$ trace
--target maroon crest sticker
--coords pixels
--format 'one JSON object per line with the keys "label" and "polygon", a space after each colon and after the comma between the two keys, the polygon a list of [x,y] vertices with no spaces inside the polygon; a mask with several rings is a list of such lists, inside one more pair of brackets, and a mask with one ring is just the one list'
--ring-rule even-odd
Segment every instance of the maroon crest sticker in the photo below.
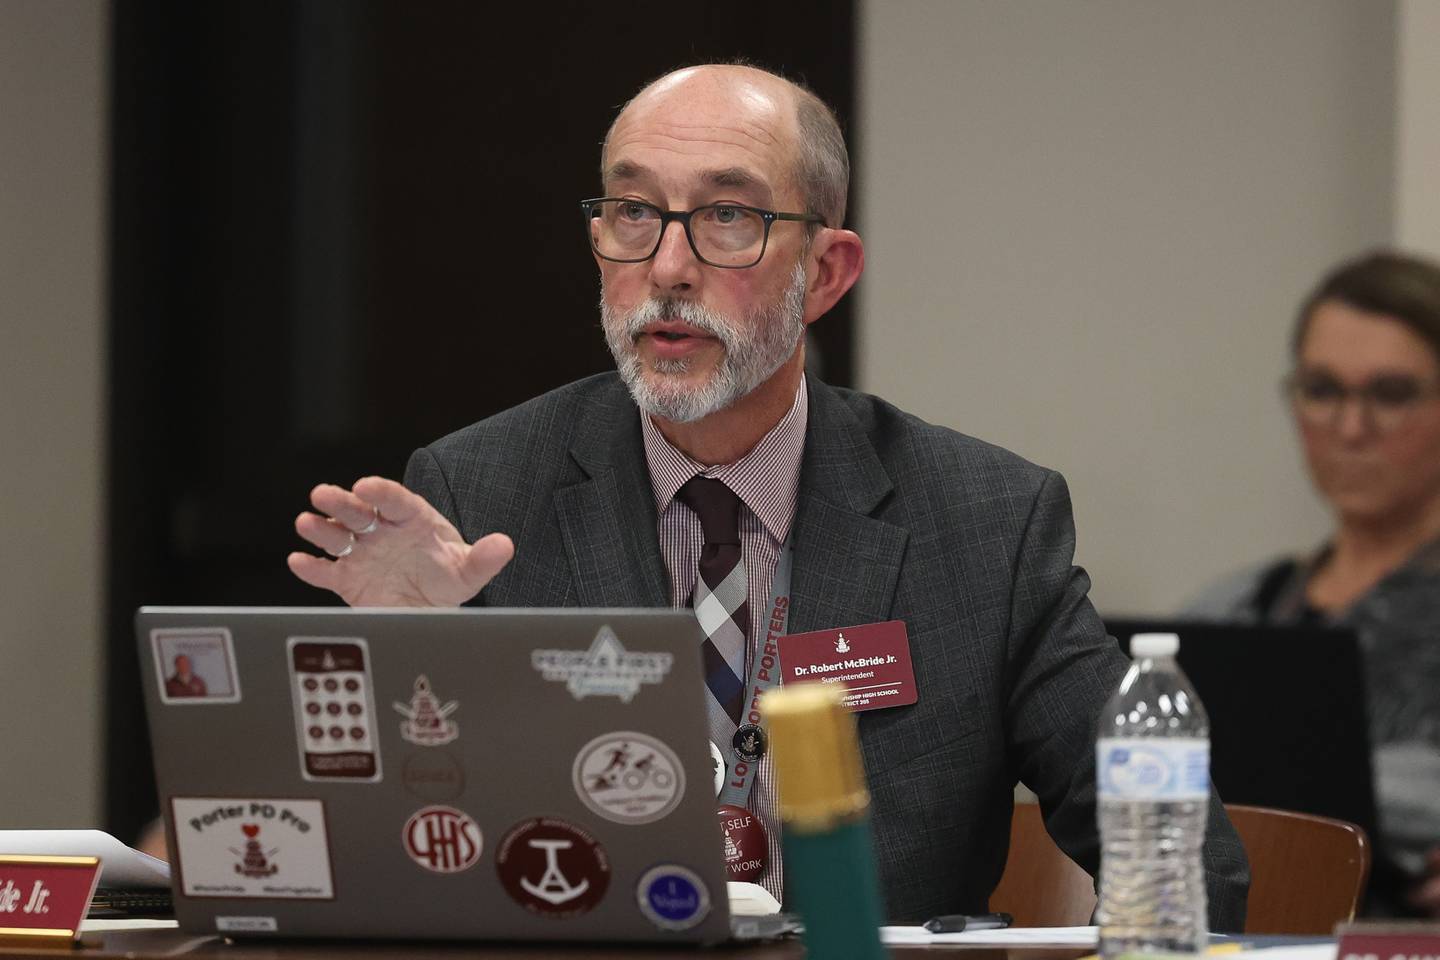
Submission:
{"label": "maroon crest sticker", "polygon": [[410,817],[403,830],[403,841],[407,854],[419,865],[434,872],[445,874],[457,873],[471,867],[479,860],[483,845],[482,835],[476,822],[462,811],[446,806],[429,806],[419,810]]}
{"label": "maroon crest sticker", "polygon": [[532,912],[560,918],[587,913],[604,898],[610,879],[610,866],[604,849],[588,832],[566,821],[555,818],[535,818],[518,823],[505,835],[496,852],[496,865],[501,884],[513,900]]}

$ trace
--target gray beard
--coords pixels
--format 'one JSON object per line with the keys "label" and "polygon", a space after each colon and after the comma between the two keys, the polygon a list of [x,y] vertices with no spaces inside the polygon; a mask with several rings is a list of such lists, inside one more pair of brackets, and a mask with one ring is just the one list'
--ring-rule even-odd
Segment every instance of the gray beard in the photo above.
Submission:
{"label": "gray beard", "polygon": [[[637,406],[647,414],[676,423],[690,423],[727,408],[768,380],[792,355],[804,334],[803,312],[806,281],[803,265],[797,262],[786,290],[777,302],[754,308],[740,324],[691,300],[672,298],[650,298],[628,313],[611,307],[602,293],[600,307],[606,340],[621,376]],[[692,367],[691,358],[657,359],[647,367],[635,344],[647,326],[667,319],[681,321],[719,340],[724,349],[720,363],[709,380],[697,388],[689,388],[679,381]]]}

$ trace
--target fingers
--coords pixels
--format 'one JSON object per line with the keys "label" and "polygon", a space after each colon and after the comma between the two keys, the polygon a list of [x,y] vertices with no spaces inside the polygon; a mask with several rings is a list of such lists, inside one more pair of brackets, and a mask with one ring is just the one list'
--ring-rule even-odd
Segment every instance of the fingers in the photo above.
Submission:
{"label": "fingers", "polygon": [[299,514],[295,521],[295,529],[300,536],[322,550],[333,556],[341,555],[354,545],[355,534],[335,521],[308,512]]}
{"label": "fingers", "polygon": [[[379,509],[382,522],[402,524],[432,509],[428,502],[399,483],[382,477],[370,476],[358,480],[353,487],[354,495],[366,504],[372,504]],[[368,523],[373,515],[367,507],[358,529]]]}
{"label": "fingers", "polygon": [[368,501],[350,490],[331,484],[320,484],[311,491],[311,501],[315,508],[333,519],[348,530],[355,531],[364,530],[375,518],[375,507]]}
{"label": "fingers", "polygon": [[464,561],[462,571],[467,583],[477,592],[487,584],[514,557],[515,549],[512,539],[503,533],[492,533],[478,540],[470,546]]}
{"label": "fingers", "polygon": [[302,581],[314,587],[338,592],[339,582],[337,565],[332,561],[301,552],[293,552],[287,556],[287,564],[292,572]]}

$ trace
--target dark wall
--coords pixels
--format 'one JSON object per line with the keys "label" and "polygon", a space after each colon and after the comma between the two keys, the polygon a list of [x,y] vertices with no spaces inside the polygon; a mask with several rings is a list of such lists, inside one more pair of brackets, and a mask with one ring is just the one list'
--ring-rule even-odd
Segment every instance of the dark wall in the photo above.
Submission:
{"label": "dark wall", "polygon": [[[312,484],[379,473],[398,477],[413,447],[557,385],[611,366],[598,329],[596,272],[582,232],[578,200],[597,192],[598,144],[616,109],[646,80],[682,63],[741,56],[805,79],[849,121],[853,106],[854,10],[850,2],[518,4],[497,17],[492,6],[473,2],[312,0],[284,4],[116,0],[113,21],[113,148],[109,558],[108,824],[126,837],[157,810],[139,692],[132,619],[139,604],[321,604],[333,601],[290,577],[283,557],[302,545],[291,528]],[[845,385],[852,374],[850,305],[844,301],[816,330],[827,380]]]}

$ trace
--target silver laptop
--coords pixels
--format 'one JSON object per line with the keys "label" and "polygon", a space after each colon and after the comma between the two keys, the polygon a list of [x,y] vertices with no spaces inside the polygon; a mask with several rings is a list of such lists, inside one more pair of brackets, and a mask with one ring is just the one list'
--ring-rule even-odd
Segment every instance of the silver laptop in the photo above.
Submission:
{"label": "silver laptop", "polygon": [[[176,915],[183,930],[252,936],[717,942],[732,938],[721,832],[714,810],[717,777],[706,735],[700,660],[701,629],[689,610],[458,610],[436,611],[264,608],[141,608],[137,628],[159,795],[169,831]],[[746,935],[773,932],[741,918],[735,930]]]}

